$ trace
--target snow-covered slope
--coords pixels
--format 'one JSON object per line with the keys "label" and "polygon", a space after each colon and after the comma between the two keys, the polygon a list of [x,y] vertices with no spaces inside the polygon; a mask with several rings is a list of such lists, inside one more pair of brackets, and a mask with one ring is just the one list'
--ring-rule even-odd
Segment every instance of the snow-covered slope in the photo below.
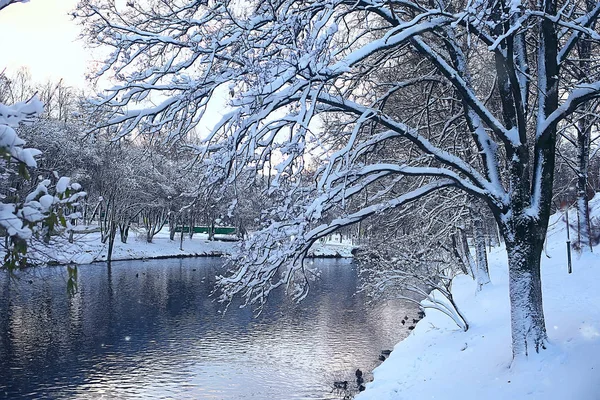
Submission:
{"label": "snow-covered slope", "polygon": [[[459,331],[450,319],[434,311],[428,311],[427,316],[419,322],[409,337],[397,345],[388,359],[374,371],[374,382],[367,385],[367,390],[358,396],[357,400],[413,399],[476,400],[536,399],[543,400],[600,400],[600,246],[594,249],[595,253],[573,253],[573,274],[567,274],[565,224],[561,214],[553,216],[547,242],[547,256],[543,255],[542,268],[544,307],[550,344],[548,349],[526,359],[512,361],[511,350],[507,265],[504,249],[494,249],[489,256],[492,284],[475,295],[475,283],[464,275],[454,280],[453,293],[462,311],[466,314],[471,326],[467,332]],[[600,208],[600,196],[596,196],[593,205],[597,215]]]}

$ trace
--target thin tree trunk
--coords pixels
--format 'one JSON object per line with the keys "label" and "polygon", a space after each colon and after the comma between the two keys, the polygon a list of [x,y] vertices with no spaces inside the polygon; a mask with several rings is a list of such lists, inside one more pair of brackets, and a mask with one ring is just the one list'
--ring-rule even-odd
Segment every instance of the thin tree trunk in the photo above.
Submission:
{"label": "thin tree trunk", "polygon": [[194,233],[195,220],[193,216],[191,215],[190,214],[189,225],[189,230],[188,235],[189,233],[189,237],[190,241],[193,237]]}
{"label": "thin tree trunk", "polygon": [[577,123],[577,168],[576,166],[577,179],[576,183],[577,189],[577,236],[580,249],[584,249],[587,245],[592,251],[589,214],[589,200],[587,192],[588,184],[589,155],[590,151],[590,142],[593,119],[589,114],[593,111],[591,108],[587,107],[582,111],[587,114],[582,116]]}
{"label": "thin tree trunk", "polygon": [[[595,118],[591,116],[595,108],[596,102],[592,102],[582,107],[583,116],[577,121],[577,207],[578,229],[578,241],[581,249],[588,245],[592,252],[591,233],[589,215],[589,201],[587,193],[588,183],[588,174],[591,131]],[[579,64],[578,73],[581,80],[589,82],[591,73],[589,60],[592,52],[592,44],[588,38],[582,37],[577,44],[579,56]],[[590,12],[595,6],[595,1],[591,0],[585,0],[586,11]]]}
{"label": "thin tree trunk", "polygon": [[[182,223],[180,235],[180,245],[179,247],[181,251],[183,251],[184,233],[184,219],[182,216],[181,221]],[[190,228],[191,230],[191,227]]]}
{"label": "thin tree trunk", "polygon": [[460,239],[462,247],[462,253],[467,267],[471,276],[476,279],[477,266],[475,261],[473,258],[469,248],[468,241],[465,231],[462,229],[460,229]]}
{"label": "thin tree trunk", "polygon": [[477,291],[481,291],[485,285],[490,284],[490,278],[489,273],[485,239],[484,234],[482,215],[479,209],[473,209],[471,215],[472,213],[473,228],[474,242],[476,254],[476,267],[475,276],[477,284]]}
{"label": "thin tree trunk", "polygon": [[112,256],[114,248],[114,244],[116,236],[117,225],[115,221],[111,219],[110,224],[110,226],[108,238],[108,246],[107,261],[109,265],[112,261]]}
{"label": "thin tree trunk", "polygon": [[174,216],[174,212],[172,211],[169,215],[169,232],[170,240],[173,241],[175,237],[176,232],[175,232],[177,224],[179,220],[179,216]]}
{"label": "thin tree trunk", "polygon": [[451,237],[453,253],[459,262],[462,272],[466,275],[470,274],[469,268],[468,261],[464,254],[463,248],[462,239],[458,234],[452,234]]}
{"label": "thin tree trunk", "polygon": [[215,225],[214,218],[211,214],[209,218],[208,233],[208,240],[210,241],[214,241],[215,229]]}

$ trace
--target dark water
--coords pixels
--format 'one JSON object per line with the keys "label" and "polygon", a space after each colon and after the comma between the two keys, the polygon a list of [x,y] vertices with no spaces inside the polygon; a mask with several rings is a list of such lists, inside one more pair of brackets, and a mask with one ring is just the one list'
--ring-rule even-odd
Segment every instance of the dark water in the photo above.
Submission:
{"label": "dark water", "polygon": [[73,298],[66,295],[66,272],[64,268],[37,269],[21,273],[17,281],[0,274],[0,398],[105,399],[318,399],[340,398],[339,392],[333,391],[333,380],[352,380],[356,367],[366,371],[377,365],[380,350],[391,348],[408,333],[399,321],[407,313],[412,320],[417,311],[411,304],[387,303],[367,307],[362,295],[354,295],[357,284],[356,270],[348,260],[315,260],[322,271],[321,280],[313,284],[311,294],[301,304],[295,304],[279,293],[273,296],[262,315],[254,319],[252,310],[233,307],[223,316],[219,305],[209,298],[221,261],[217,259],[185,259],[181,260],[134,261],[114,263],[110,271],[103,264],[79,267],[78,292]]}

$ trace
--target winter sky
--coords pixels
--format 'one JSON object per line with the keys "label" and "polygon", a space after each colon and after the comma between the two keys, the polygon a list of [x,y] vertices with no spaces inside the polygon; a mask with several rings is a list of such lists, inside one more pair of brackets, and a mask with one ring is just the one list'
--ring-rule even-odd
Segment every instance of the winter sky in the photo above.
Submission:
{"label": "winter sky", "polygon": [[[77,39],[81,30],[77,20],[73,19],[70,15],[77,5],[78,0],[30,0],[29,2],[14,4],[0,11],[0,72],[5,70],[9,76],[22,66],[29,68],[33,82],[42,83],[49,79],[56,81],[62,78],[67,85],[82,88],[89,86],[85,78],[86,72],[91,72],[94,65],[90,49],[86,48],[83,40]],[[206,132],[207,128],[217,123],[225,111],[228,91],[226,87],[209,106],[204,122],[200,126],[200,132]],[[319,129],[314,121],[312,127]]]}
{"label": "winter sky", "polygon": [[34,81],[42,82],[48,79],[57,80],[63,78],[67,84],[79,87],[85,86],[85,74],[91,57],[84,47],[84,42],[77,40],[80,28],[68,13],[77,5],[77,0],[32,0],[27,3],[11,5],[0,12],[0,71],[4,69],[10,74],[20,67],[25,66],[29,68]]}

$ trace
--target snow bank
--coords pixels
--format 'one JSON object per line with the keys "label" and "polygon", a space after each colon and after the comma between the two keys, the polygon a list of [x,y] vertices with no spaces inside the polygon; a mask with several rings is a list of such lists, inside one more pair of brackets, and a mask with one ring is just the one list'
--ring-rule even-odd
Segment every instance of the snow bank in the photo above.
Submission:
{"label": "snow bank", "polygon": [[[474,282],[463,275],[454,280],[453,293],[461,309],[469,320],[471,328],[466,332],[459,331],[450,319],[431,309],[406,340],[396,345],[390,357],[374,371],[374,382],[367,384],[367,390],[358,396],[356,400],[417,399],[487,399],[600,400],[600,255],[600,248],[596,247],[593,253],[573,254],[573,274],[567,274],[565,224],[561,214],[553,216],[547,242],[547,256],[543,254],[542,273],[545,313],[550,345],[548,349],[525,360],[512,361],[511,348],[507,262],[504,248],[494,249],[489,256],[492,284],[476,295]],[[594,200],[596,212],[600,207],[600,195]]]}
{"label": "snow bank", "polygon": [[320,257],[327,258],[331,257],[338,258],[352,258],[353,256],[352,251],[355,247],[348,241],[340,243],[336,241],[329,241],[327,242],[318,242],[313,245],[309,251],[309,255],[315,257]]}
{"label": "snow bank", "polygon": [[[209,256],[221,256],[230,252],[233,246],[233,242],[219,241],[209,241],[207,234],[196,234],[191,240],[186,236],[183,245],[183,250],[179,249],[180,244],[178,236],[173,242],[169,238],[168,230],[163,230],[155,236],[152,243],[147,243],[143,232],[131,231],[127,243],[121,243],[118,235],[115,241],[112,257],[113,261],[125,260],[178,257]],[[42,244],[36,244],[29,253],[30,261],[36,264],[52,263],[65,264],[84,264],[106,260],[108,243],[103,244],[100,239],[100,233],[96,227],[75,227],[74,243],[68,243],[65,239],[55,240],[45,249]]]}
{"label": "snow bank", "polygon": [[[131,232],[127,243],[121,243],[118,236],[115,240],[112,261],[125,260],[179,257],[214,256],[223,256],[231,253],[235,245],[232,237],[223,237],[229,241],[208,241],[208,234],[195,234],[191,240],[186,234],[183,244],[183,250],[180,250],[179,235],[172,242],[169,238],[169,232],[165,229],[155,236],[152,243],[147,243],[143,232]],[[94,226],[75,226],[74,243],[69,243],[64,239],[52,242],[49,246],[39,243],[31,247],[29,258],[30,263],[41,265],[46,263],[69,264],[85,264],[106,260],[108,244],[101,243],[99,229]],[[353,246],[347,243],[324,242],[315,244],[308,254],[315,257],[352,257]]]}

